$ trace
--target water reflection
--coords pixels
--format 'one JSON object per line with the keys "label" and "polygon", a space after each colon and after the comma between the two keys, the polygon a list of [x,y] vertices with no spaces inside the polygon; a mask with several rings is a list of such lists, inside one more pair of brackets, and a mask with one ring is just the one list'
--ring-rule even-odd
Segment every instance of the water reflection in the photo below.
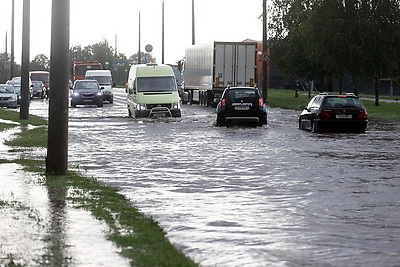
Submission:
{"label": "water reflection", "polygon": [[167,232],[169,238],[175,245],[204,266],[393,266],[400,262],[400,220],[398,194],[400,183],[398,168],[400,164],[399,126],[372,124],[366,134],[315,134],[297,130],[297,112],[269,109],[269,126],[258,128],[219,128],[213,126],[215,119],[214,110],[195,106],[184,106],[182,121],[153,123],[134,120],[126,116],[126,107],[121,101],[121,106],[114,106],[107,109],[93,111],[103,119],[91,119],[89,109],[75,110],[70,120],[70,162],[87,168],[88,173],[108,184],[119,188],[139,209],[155,218]]}
{"label": "water reflection", "polygon": [[66,211],[66,206],[67,186],[53,186],[58,181],[65,178],[54,176],[46,176],[46,184],[49,201],[49,228],[47,231],[48,235],[46,236],[48,252],[43,256],[44,264],[51,266],[69,266],[72,262],[72,258],[68,254],[68,249],[66,233],[67,216]]}

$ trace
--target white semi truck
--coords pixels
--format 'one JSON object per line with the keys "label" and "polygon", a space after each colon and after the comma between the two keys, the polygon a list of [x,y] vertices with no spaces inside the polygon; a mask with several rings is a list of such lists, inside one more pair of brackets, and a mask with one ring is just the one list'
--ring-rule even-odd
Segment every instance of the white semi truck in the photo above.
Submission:
{"label": "white semi truck", "polygon": [[203,105],[217,105],[224,89],[229,86],[239,86],[254,87],[256,83],[257,65],[257,42],[214,42],[210,44],[198,45],[194,45],[186,49],[183,67],[184,87],[181,97],[183,102],[196,103]]}

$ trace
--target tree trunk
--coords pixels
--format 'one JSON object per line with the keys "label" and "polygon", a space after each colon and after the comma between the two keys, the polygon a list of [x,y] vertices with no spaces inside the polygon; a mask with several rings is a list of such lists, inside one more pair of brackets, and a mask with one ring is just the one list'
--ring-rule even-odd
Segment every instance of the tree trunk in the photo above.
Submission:
{"label": "tree trunk", "polygon": [[378,77],[379,76],[375,75],[375,106],[380,106],[379,99],[379,90],[378,81]]}

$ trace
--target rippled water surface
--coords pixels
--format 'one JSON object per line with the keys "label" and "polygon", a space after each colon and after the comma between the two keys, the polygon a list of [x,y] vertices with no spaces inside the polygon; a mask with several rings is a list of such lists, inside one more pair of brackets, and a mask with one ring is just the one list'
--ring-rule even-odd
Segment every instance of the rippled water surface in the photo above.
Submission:
{"label": "rippled water surface", "polygon": [[[82,108],[70,109],[69,159],[71,164],[87,169],[88,174],[120,189],[139,209],[155,218],[165,230],[171,242],[203,266],[378,266],[394,266],[400,263],[400,170],[400,130],[398,125],[372,123],[366,134],[314,134],[297,130],[297,112],[274,109],[269,110],[269,125],[261,128],[220,128],[214,126],[215,114],[212,108],[184,105],[182,119],[166,120],[136,120],[128,117],[123,93],[116,92],[114,105],[106,105],[102,108]],[[32,104],[31,112],[46,116],[45,104],[37,102]]]}

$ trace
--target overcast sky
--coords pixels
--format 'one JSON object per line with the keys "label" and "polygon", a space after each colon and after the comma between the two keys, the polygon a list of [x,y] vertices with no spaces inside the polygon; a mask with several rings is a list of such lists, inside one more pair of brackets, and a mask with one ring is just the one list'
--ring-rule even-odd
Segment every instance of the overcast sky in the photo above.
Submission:
{"label": "overcast sky", "polygon": [[[153,55],[161,64],[161,28],[162,0],[70,0],[71,6],[70,37],[70,46],[80,45],[83,47],[87,45],[97,43],[105,39],[120,53],[130,56],[138,52],[138,14],[141,10],[141,48],[143,52],[146,44],[152,44],[154,48]],[[195,10],[196,40],[197,44],[215,41],[241,41],[248,38],[262,41],[262,21],[258,18],[262,13],[262,0],[195,0]],[[165,63],[175,63],[184,56],[184,49],[192,43],[191,29],[191,0],[164,0],[165,10]],[[44,54],[50,57],[51,7],[52,0],[31,0],[31,44],[30,53],[31,59],[38,54]],[[1,0],[0,7],[2,14],[0,18],[0,43],[0,51],[5,52],[6,32],[8,32],[8,53],[10,53],[11,33],[11,6],[12,0]],[[23,0],[15,0],[15,52],[16,62],[20,63],[21,57],[22,22]]]}

